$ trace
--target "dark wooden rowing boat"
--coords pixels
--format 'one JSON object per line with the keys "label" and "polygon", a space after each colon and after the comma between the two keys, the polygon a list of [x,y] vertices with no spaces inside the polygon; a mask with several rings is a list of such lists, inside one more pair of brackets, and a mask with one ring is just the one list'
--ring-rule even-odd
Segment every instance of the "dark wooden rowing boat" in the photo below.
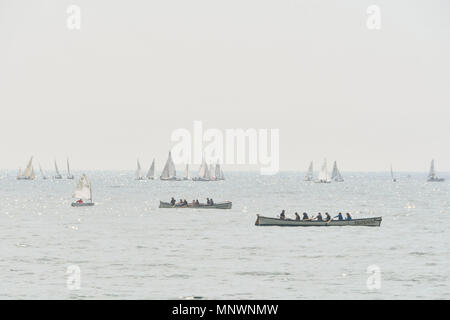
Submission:
{"label": "dark wooden rowing boat", "polygon": [[310,220],[306,221],[302,220],[284,219],[265,217],[257,215],[257,219],[255,223],[256,226],[375,226],[377,227],[381,225],[382,217],[365,218],[348,220],[332,220],[328,222],[326,221],[320,221]]}
{"label": "dark wooden rowing boat", "polygon": [[178,204],[172,205],[168,202],[166,202],[160,201],[159,209],[160,208],[182,208],[203,209],[231,209],[232,207],[232,202],[230,201],[215,203],[212,205],[202,204],[196,205],[191,204],[193,203],[188,203],[188,205],[180,205]]}

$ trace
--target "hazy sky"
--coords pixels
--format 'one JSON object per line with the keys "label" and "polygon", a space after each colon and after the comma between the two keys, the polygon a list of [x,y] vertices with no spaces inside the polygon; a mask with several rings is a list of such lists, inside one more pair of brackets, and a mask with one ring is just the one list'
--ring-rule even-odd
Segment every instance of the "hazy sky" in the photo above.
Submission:
{"label": "hazy sky", "polygon": [[[427,171],[431,158],[435,158],[438,171],[450,171],[450,4],[449,0],[411,1],[376,1],[212,0],[118,1],[0,0],[0,143],[2,148],[0,168],[23,168],[31,155],[49,170],[55,157],[62,163],[69,156],[74,169],[134,169],[137,156],[146,168],[155,156],[159,171],[171,146],[170,135],[177,128],[191,129],[194,120],[201,120],[206,128],[280,128],[280,162],[282,170],[306,170],[310,160],[338,160],[342,171],[388,170],[391,162],[400,171]],[[66,8],[72,3],[81,7],[81,31],[68,30]],[[381,8],[381,30],[369,30],[366,25],[368,6],[376,4]]]}

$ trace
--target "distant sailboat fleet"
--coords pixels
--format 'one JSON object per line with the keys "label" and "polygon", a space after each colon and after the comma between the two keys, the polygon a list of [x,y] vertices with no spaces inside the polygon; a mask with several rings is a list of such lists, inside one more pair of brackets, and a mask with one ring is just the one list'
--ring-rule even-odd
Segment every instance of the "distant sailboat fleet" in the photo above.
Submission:
{"label": "distant sailboat fleet", "polygon": [[309,166],[304,180],[307,181],[312,181],[318,183],[331,183],[332,181],[337,182],[343,182],[344,180],[337,166],[337,162],[335,160],[334,162],[331,176],[330,178],[328,174],[327,161],[325,158],[324,161],[319,172],[316,180],[314,180],[313,164],[312,160]]}

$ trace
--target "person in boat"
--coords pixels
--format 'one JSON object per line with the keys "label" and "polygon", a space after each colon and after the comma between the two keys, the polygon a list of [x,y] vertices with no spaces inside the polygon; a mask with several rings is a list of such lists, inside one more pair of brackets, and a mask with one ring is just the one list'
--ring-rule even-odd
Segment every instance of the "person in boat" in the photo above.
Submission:
{"label": "person in boat", "polygon": [[345,220],[352,220],[352,218],[350,214],[348,213],[346,213],[346,217]]}
{"label": "person in boat", "polygon": [[295,214],[295,220],[300,220],[300,217],[296,211]]}
{"label": "person in boat", "polygon": [[212,198],[210,200],[210,204],[211,206],[214,205],[214,202]]}
{"label": "person in boat", "polygon": [[302,220],[309,220],[309,218],[306,212],[304,212],[303,215]]}
{"label": "person in boat", "polygon": [[197,198],[196,202],[196,206],[200,206],[199,200]]}
{"label": "person in boat", "polygon": [[326,217],[325,219],[327,222],[332,220],[331,216],[327,213],[325,213]]}
{"label": "person in boat", "polygon": [[341,212],[338,212],[340,213],[336,216],[338,219],[339,220],[343,220],[343,217]]}
{"label": "person in boat", "polygon": [[84,200],[80,199],[76,201],[77,203],[81,204],[84,202],[82,201]]}
{"label": "person in boat", "polygon": [[210,205],[210,200],[211,199],[207,198],[207,205]]}
{"label": "person in boat", "polygon": [[317,221],[323,221],[323,219],[321,213],[319,212],[316,218]]}
{"label": "person in boat", "polygon": [[170,203],[173,207],[176,203],[176,199],[175,201],[174,197],[172,197]]}
{"label": "person in boat", "polygon": [[284,220],[285,218],[285,210],[282,210],[281,214],[280,215],[280,219]]}
{"label": "person in boat", "polygon": [[185,199],[183,203],[184,206],[188,206],[188,203],[186,199]]}

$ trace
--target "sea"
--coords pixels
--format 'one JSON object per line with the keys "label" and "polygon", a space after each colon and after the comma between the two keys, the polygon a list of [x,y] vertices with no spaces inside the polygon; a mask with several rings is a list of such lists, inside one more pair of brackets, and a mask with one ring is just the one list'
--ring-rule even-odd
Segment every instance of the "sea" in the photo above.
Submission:
{"label": "sea", "polygon": [[[444,172],[445,182],[426,182],[426,173],[399,173],[397,182],[391,182],[390,173],[343,173],[345,182],[324,184],[303,181],[304,172],[284,172],[271,176],[263,176],[256,172],[226,172],[226,180],[214,182],[135,180],[133,171],[94,171],[85,173],[92,184],[94,207],[73,208],[71,196],[81,172],[75,172],[75,180],[44,180],[38,177],[33,181],[15,180],[16,171],[1,171],[0,179],[0,299],[450,299],[450,174]],[[269,227],[255,226],[256,214],[276,218],[283,208],[292,219],[295,212],[313,214],[328,212],[332,215],[349,212],[355,218],[382,216],[381,227]],[[232,210],[159,209],[159,200],[168,201],[172,198],[206,201],[207,196],[217,202],[228,200],[233,202]]]}

